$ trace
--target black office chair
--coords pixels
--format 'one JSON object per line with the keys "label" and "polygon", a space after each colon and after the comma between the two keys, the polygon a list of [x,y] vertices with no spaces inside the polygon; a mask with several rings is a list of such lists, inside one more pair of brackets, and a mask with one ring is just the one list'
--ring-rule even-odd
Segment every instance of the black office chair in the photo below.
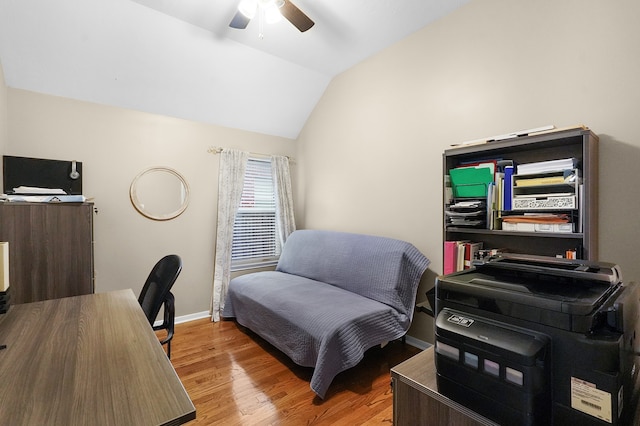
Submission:
{"label": "black office chair", "polygon": [[[177,255],[167,255],[157,262],[150,273],[145,283],[138,300],[150,324],[154,330],[166,330],[167,336],[161,340],[161,344],[167,344],[167,355],[170,359],[170,346],[174,331],[174,320],[175,316],[174,297],[170,290],[181,271],[182,267],[182,263],[181,258]],[[157,326],[153,326],[160,309],[164,304],[164,313],[163,323]]]}

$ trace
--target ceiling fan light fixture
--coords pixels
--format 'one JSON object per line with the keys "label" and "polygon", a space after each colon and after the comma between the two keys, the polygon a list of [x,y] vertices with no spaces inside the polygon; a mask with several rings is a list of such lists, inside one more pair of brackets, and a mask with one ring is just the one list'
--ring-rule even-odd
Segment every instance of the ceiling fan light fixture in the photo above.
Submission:
{"label": "ceiling fan light fixture", "polygon": [[242,0],[238,6],[238,11],[251,20],[255,16],[258,5],[258,0]]}
{"label": "ceiling fan light fixture", "polygon": [[240,0],[237,11],[230,22],[229,27],[237,29],[245,29],[251,20],[258,14],[260,28],[259,37],[263,38],[263,27],[265,23],[269,24],[277,22],[283,18],[287,20],[301,32],[305,32],[314,26],[314,22],[303,12],[289,0]]}
{"label": "ceiling fan light fixture", "polygon": [[271,3],[271,4],[267,6],[264,10],[264,14],[265,20],[267,24],[271,24],[279,22],[282,18],[282,13],[281,15],[280,10],[276,3]]}

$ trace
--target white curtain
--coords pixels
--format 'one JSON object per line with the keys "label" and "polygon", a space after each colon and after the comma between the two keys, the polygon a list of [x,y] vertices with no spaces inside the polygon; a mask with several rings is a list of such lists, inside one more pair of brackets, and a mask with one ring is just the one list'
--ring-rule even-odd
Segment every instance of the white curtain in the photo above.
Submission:
{"label": "white curtain", "polygon": [[221,152],[219,172],[218,205],[217,228],[215,255],[213,290],[211,304],[212,321],[219,321],[222,313],[230,279],[231,255],[233,236],[233,226],[243,190],[244,174],[249,155],[245,152],[230,149],[226,149]]}
{"label": "white curtain", "polygon": [[277,241],[280,249],[283,245],[287,238],[296,228],[295,223],[291,185],[291,181],[289,163],[289,158],[282,156],[271,156],[272,172],[276,199]]}

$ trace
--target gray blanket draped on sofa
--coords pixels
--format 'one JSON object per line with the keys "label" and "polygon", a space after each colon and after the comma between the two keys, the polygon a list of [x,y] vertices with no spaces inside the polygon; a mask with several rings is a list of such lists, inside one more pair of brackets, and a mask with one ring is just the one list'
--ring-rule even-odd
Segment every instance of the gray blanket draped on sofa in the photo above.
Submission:
{"label": "gray blanket draped on sofa", "polygon": [[252,273],[235,278],[231,281],[223,314],[225,318],[235,317],[238,323],[252,330],[290,357],[297,364],[315,369],[310,383],[312,390],[323,399],[335,375],[359,363],[368,348],[403,336],[409,328],[413,315],[418,284],[430,261],[412,245],[396,239],[331,231],[299,230],[291,234],[287,240],[275,271]]}

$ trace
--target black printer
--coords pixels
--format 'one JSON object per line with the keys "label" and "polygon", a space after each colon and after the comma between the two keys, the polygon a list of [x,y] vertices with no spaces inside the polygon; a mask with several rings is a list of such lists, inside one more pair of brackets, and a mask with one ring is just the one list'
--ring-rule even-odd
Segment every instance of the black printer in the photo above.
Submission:
{"label": "black printer", "polygon": [[503,425],[630,425],[635,412],[636,382],[639,367],[638,356],[640,286],[634,283],[623,284],[618,266],[606,263],[511,254],[498,256],[476,264],[471,269],[438,277],[436,281],[436,346],[435,353],[438,389],[440,393]]}

